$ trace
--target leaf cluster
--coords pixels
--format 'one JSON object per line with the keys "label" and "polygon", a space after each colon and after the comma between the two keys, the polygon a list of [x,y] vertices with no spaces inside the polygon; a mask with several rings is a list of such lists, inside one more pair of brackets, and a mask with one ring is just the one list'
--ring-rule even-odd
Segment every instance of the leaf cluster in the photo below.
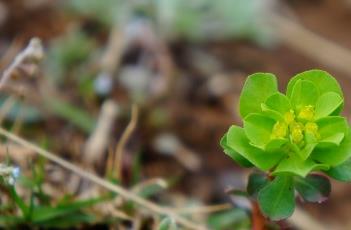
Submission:
{"label": "leaf cluster", "polygon": [[340,115],[344,104],[344,98],[341,88],[335,78],[325,71],[317,70],[309,70],[296,75],[289,82],[285,94],[278,91],[277,78],[271,73],[257,73],[249,76],[244,85],[239,100],[240,115],[243,120],[243,127],[232,125],[220,141],[225,153],[243,167],[255,167],[267,174],[272,179],[262,178],[249,181],[248,193],[257,196],[262,212],[275,221],[292,215],[295,205],[295,189],[306,201],[317,202],[325,200],[330,191],[330,184],[327,177],[310,173],[314,172],[323,173],[338,180],[349,181],[351,177],[350,173],[351,139],[350,128],[346,118]]}

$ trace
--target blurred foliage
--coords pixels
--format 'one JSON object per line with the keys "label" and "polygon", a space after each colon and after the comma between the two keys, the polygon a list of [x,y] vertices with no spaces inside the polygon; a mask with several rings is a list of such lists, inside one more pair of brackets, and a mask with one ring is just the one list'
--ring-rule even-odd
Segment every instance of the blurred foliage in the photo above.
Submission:
{"label": "blurred foliage", "polygon": [[88,59],[95,49],[95,43],[93,39],[89,37],[79,30],[71,30],[66,35],[55,40],[51,43],[48,52],[47,59],[46,57],[47,62],[45,63],[46,71],[51,80],[52,80],[56,83],[61,84],[65,78],[67,71],[74,69],[79,69],[79,65],[83,63]]}
{"label": "blurred foliage", "polygon": [[[131,32],[127,26],[139,24],[134,22],[141,19],[151,23],[160,36],[169,40],[210,41],[225,39],[248,39],[261,44],[268,44],[272,38],[271,33],[262,21],[269,10],[271,0],[220,0],[216,1],[206,0],[187,1],[183,0],[134,0],[130,1],[114,0],[71,0],[63,2],[66,10],[89,22],[98,23],[97,27],[109,30],[112,26],[119,25],[126,33]],[[84,109],[86,105],[90,105],[95,102],[94,81],[96,75],[98,59],[104,45],[99,43],[100,37],[91,36],[91,31],[75,23],[68,29],[66,34],[48,43],[48,53],[44,64],[45,76],[58,90],[63,89],[65,96],[43,98],[43,107],[58,117],[65,120],[87,134],[91,133],[96,122],[90,111]],[[60,198],[51,196],[44,191],[43,185],[46,175],[44,168],[46,162],[42,159],[32,163],[32,175],[28,177],[21,175],[17,185],[25,188],[30,197],[22,197],[16,187],[1,183],[3,190],[8,192],[9,202],[0,203],[0,226],[16,228],[28,227],[33,228],[71,228],[102,222],[107,224],[111,222],[86,210],[97,204],[112,200],[117,194],[106,197],[100,197],[84,200],[79,200],[71,194],[65,194]],[[208,222],[209,226],[213,229],[249,229],[250,221],[247,213],[239,208],[228,211],[211,215]],[[143,92],[147,90],[147,84],[153,80],[148,74],[145,69],[141,69],[139,74],[131,71],[119,82],[127,88],[128,79],[136,90],[135,97],[147,99]],[[9,120],[14,120],[19,116],[23,116],[24,122],[33,122],[41,119],[43,111],[25,105],[20,101],[16,101],[8,116]],[[155,183],[141,186],[137,191],[138,195],[144,198],[154,198],[159,201],[165,186]],[[129,184],[138,187],[142,183],[142,176],[141,154],[136,154],[132,161],[131,176]],[[155,126],[162,127],[168,118],[167,111],[162,109],[154,109],[150,117]],[[131,201],[127,201],[118,207],[119,211],[124,212],[133,217],[138,216],[140,207]],[[162,219],[160,223],[159,229],[179,229],[172,218],[161,216],[157,216]],[[178,175],[168,179],[167,184],[172,185],[178,183],[182,178]],[[115,183],[119,184],[116,179],[111,176],[113,172],[109,172],[106,177]],[[189,197],[188,205],[195,201]],[[134,84],[136,77],[139,81],[139,85]],[[111,223],[115,223],[120,220],[116,218]],[[197,200],[196,206],[203,204]],[[48,141],[55,141],[55,136]],[[0,107],[4,101],[0,99]],[[22,108],[25,113],[20,115]]]}
{"label": "blurred foliage", "polygon": [[217,1],[205,0],[188,1],[184,0],[156,0],[156,6],[157,23],[162,33],[169,37],[173,37],[188,38],[192,40],[214,40],[234,38],[241,38],[253,40],[260,43],[265,43],[269,41],[270,35],[267,27],[262,22],[264,21],[262,16],[266,13],[268,1],[256,0],[249,1],[243,0],[221,0]]}
{"label": "blurred foliage", "polygon": [[27,177],[22,174],[19,179],[18,184],[30,190],[30,195],[29,200],[22,198],[17,192],[15,186],[6,182],[4,178],[0,178],[0,187],[3,193],[7,195],[9,199],[1,202],[0,207],[0,226],[8,228],[23,228],[27,227],[36,228],[69,228],[84,224],[93,223],[99,220],[97,216],[90,214],[84,210],[97,204],[111,199],[111,196],[93,198],[84,200],[77,200],[72,196],[67,194],[62,198],[52,197],[44,192],[43,185],[45,178],[45,169],[44,171],[45,161],[41,158],[33,165],[31,177]]}
{"label": "blurred foliage", "polygon": [[173,219],[172,219],[168,217],[167,217],[163,219],[160,224],[158,228],[158,230],[178,230],[178,228]]}
{"label": "blurred foliage", "polygon": [[243,230],[250,229],[251,224],[250,221],[249,214],[243,210],[238,208],[234,209],[215,214],[209,217],[208,223],[212,230],[213,229],[230,230],[234,229],[239,230]]}
{"label": "blurred foliage", "polygon": [[21,215],[2,215],[0,218],[0,225],[8,227],[10,226],[14,227],[18,227],[23,225],[28,226],[32,226],[48,228],[48,227],[55,228],[67,228],[83,224],[92,223],[99,219],[95,216],[83,211],[84,208],[90,207],[105,200],[105,198],[95,198],[84,200],[66,202],[68,201],[62,201],[55,205],[42,205],[35,202],[36,195],[33,193],[29,204],[26,203],[17,193],[13,186],[9,188],[10,194],[10,198],[14,201],[13,205],[18,207],[21,211]]}
{"label": "blurred foliage", "polygon": [[46,101],[46,106],[56,115],[68,121],[72,124],[79,128],[81,130],[88,134],[92,132],[94,127],[95,127],[96,121],[91,115],[88,111],[81,109],[78,107],[73,105],[69,102],[55,98],[47,98]]}
{"label": "blurred foliage", "polygon": [[19,117],[24,121],[22,122],[29,123],[37,122],[42,119],[42,115],[39,110],[39,109],[33,106],[29,105],[21,100],[16,98],[11,98],[11,99],[5,96],[0,96],[0,108],[3,108],[4,104],[6,103],[8,99],[13,101],[13,105],[12,103],[11,107],[5,115],[6,120],[10,121],[14,121]]}
{"label": "blurred foliage", "polygon": [[[81,100],[88,101],[93,101],[95,95],[93,85],[94,74],[91,68],[91,62],[95,55],[99,50],[96,45],[94,38],[88,36],[78,28],[74,28],[63,36],[58,38],[51,43],[49,47],[47,60],[44,66],[49,80],[57,88],[69,87],[71,89],[76,89],[79,95]],[[96,122],[93,116],[86,110],[72,102],[61,98],[49,97],[44,99],[44,106],[51,112],[61,118],[66,120],[81,130],[88,134],[92,132]]]}
{"label": "blurred foliage", "polygon": [[264,45],[270,43],[273,37],[271,32],[265,23],[273,6],[273,0],[220,0],[216,1],[206,0],[197,0],[193,1],[181,0],[154,0],[132,1],[116,1],[110,0],[106,1],[94,0],[75,0],[68,1],[69,9],[80,15],[94,18],[101,23],[109,25],[116,24],[121,25],[136,18],[141,16],[149,19],[154,22],[154,25],[163,36],[171,40],[175,39],[198,40],[203,41],[235,38],[244,39],[248,39]]}
{"label": "blurred foliage", "polygon": [[102,23],[106,25],[110,25],[114,23],[116,21],[119,14],[122,10],[122,7],[126,1],[118,0],[103,0],[105,1],[97,0],[69,0],[71,1],[66,1],[68,5],[68,9],[72,10],[77,13],[84,15],[90,18],[96,18]]}

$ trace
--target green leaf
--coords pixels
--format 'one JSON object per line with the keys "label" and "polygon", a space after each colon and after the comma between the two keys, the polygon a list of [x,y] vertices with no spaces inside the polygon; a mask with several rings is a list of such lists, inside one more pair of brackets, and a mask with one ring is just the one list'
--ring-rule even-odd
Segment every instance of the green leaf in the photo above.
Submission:
{"label": "green leaf", "polygon": [[267,170],[271,168],[278,163],[279,160],[283,157],[283,153],[281,152],[268,153],[263,151],[260,149],[253,146],[249,144],[249,140],[245,135],[243,128],[234,125],[230,127],[227,136],[227,145],[239,154],[245,158],[257,167],[262,170]]}
{"label": "green leaf", "polygon": [[30,208],[29,207],[21,197],[19,196],[18,195],[15,189],[15,187],[11,186],[9,189],[9,191],[11,198],[16,204],[18,206],[22,213],[23,218],[26,220],[30,218],[31,212]]}
{"label": "green leaf", "polygon": [[[131,171],[131,184],[135,184],[140,183],[138,182],[142,180],[142,174],[141,169],[142,171],[141,155],[142,154],[138,153],[136,154],[135,154],[132,160]],[[114,172],[113,168],[109,173],[108,172],[109,177],[113,178]]]}
{"label": "green leaf", "polygon": [[72,215],[67,215],[60,217],[52,219],[50,219],[44,222],[42,222],[35,224],[37,226],[41,228],[39,229],[73,229],[78,226],[87,226],[88,224],[92,224],[96,223],[98,219],[96,215],[95,217],[94,215],[77,212]]}
{"label": "green leaf", "polygon": [[300,156],[303,160],[306,160],[310,155],[314,149],[317,144],[315,143],[307,143],[303,149],[298,152]]}
{"label": "green leaf", "polygon": [[277,121],[283,120],[284,118],[280,113],[272,109],[265,104],[263,102],[261,105],[261,109],[264,115],[265,115]]}
{"label": "green leaf", "polygon": [[344,133],[337,133],[333,135],[325,138],[319,141],[318,146],[320,148],[327,148],[336,146],[340,145],[341,141],[344,139],[345,135]]}
{"label": "green leaf", "polygon": [[343,100],[340,95],[334,92],[327,92],[320,96],[317,101],[315,111],[315,119],[319,119],[320,118],[325,117],[331,114],[335,111],[341,106],[343,105]]}
{"label": "green leaf", "polygon": [[[26,222],[25,219],[19,216],[15,216],[10,214],[11,215],[1,215],[0,218],[0,226],[3,227],[7,227],[3,229],[19,229],[18,228],[18,226],[25,223]],[[17,228],[16,227],[17,225]]]}
{"label": "green leaf", "polygon": [[240,166],[248,168],[253,166],[253,164],[245,158],[239,154],[227,145],[227,133],[225,133],[223,137],[221,139],[220,144],[223,149],[224,153],[230,157],[240,165]]}
{"label": "green leaf", "polygon": [[347,121],[344,117],[336,116],[329,116],[319,119],[316,123],[318,126],[318,131],[321,137],[320,141],[318,142],[325,143],[330,143],[332,144],[339,145],[340,143],[343,139],[344,135],[341,134],[347,134],[348,132],[348,125]]}
{"label": "green leaf", "polygon": [[265,101],[265,105],[270,109],[278,112],[282,115],[283,115],[292,108],[291,107],[290,101],[288,97],[281,93],[276,93],[272,95]]}
{"label": "green leaf", "polygon": [[265,148],[266,151],[271,152],[276,151],[280,148],[289,141],[286,139],[273,139],[271,140],[267,143],[267,144]]}
{"label": "green leaf", "polygon": [[293,181],[292,176],[287,174],[283,174],[277,176],[272,182],[268,183],[265,187],[261,189],[258,195],[258,201],[260,208],[264,215],[275,221],[287,218],[292,215],[295,208],[294,192]]}
{"label": "green leaf", "polygon": [[290,96],[292,106],[296,109],[299,110],[304,106],[313,105],[313,107],[316,103],[319,96],[319,94],[318,90],[312,82],[304,80],[298,80],[294,86],[293,90],[292,91],[291,98]]}
{"label": "green leaf", "polygon": [[165,217],[161,222],[158,227],[158,230],[177,230],[178,228],[175,222],[172,218],[168,217]]}
{"label": "green leaf", "polygon": [[246,117],[250,113],[254,113],[261,112],[261,103],[265,102],[268,97],[277,92],[278,92],[277,83],[276,77],[272,74],[268,73],[256,73],[249,76],[246,81],[243,87],[240,97],[239,102],[240,114],[242,118]]}
{"label": "green leaf", "polygon": [[236,151],[230,149],[226,149],[225,148],[224,153],[230,157],[237,163],[241,166],[247,168],[249,168],[253,166],[253,164],[241,155],[236,152]]}
{"label": "green leaf", "polygon": [[250,218],[248,214],[245,210],[237,208],[234,208],[227,211],[213,214],[214,215],[210,215],[208,219],[208,223],[211,229],[231,230],[234,229],[240,230],[249,229],[250,222]]}
{"label": "green leaf", "polygon": [[244,120],[244,130],[246,135],[252,144],[259,148],[263,149],[265,146],[270,140],[270,138],[275,121],[272,119],[266,116],[259,114],[249,114]]}
{"label": "green leaf", "polygon": [[275,170],[274,169],[273,175],[278,175],[282,173],[292,173],[299,176],[304,177],[309,173],[312,171],[317,170],[327,170],[329,165],[317,163],[310,159],[305,160],[301,159],[298,155],[294,154],[290,154],[292,155],[284,159],[280,162]]}
{"label": "green leaf", "polygon": [[79,201],[77,201],[70,203],[58,205],[56,207],[44,206],[39,206],[34,209],[32,216],[32,222],[35,223],[40,223],[68,215],[71,215],[78,211],[79,211],[84,208],[90,207],[99,203],[106,201],[106,198],[94,198],[96,199],[91,199]]}
{"label": "green leaf", "polygon": [[251,173],[249,177],[247,187],[247,191],[249,195],[253,196],[257,196],[258,192],[268,183],[269,183],[267,176],[261,173]]}
{"label": "green leaf", "polygon": [[289,82],[287,87],[286,96],[291,97],[293,89],[298,80],[307,80],[312,82],[316,87],[321,95],[328,92],[334,92],[338,94],[342,99],[343,97],[342,91],[336,79],[326,72],[321,70],[313,69],[315,70],[311,70],[300,73],[293,77]]}
{"label": "green leaf", "polygon": [[159,194],[165,190],[167,184],[164,185],[159,183],[152,183],[147,185],[146,185],[142,187],[138,193],[139,196],[145,198],[149,198],[158,194]]}
{"label": "green leaf", "polygon": [[344,162],[339,165],[336,166],[331,168],[327,171],[326,170],[326,174],[335,179],[340,181],[347,182],[351,181],[351,157]]}
{"label": "green leaf", "polygon": [[342,163],[350,157],[351,157],[351,136],[349,132],[348,133],[342,141],[339,146],[336,146],[328,148],[319,148],[315,148],[310,157],[311,158],[319,162],[327,164],[332,166],[336,166]]}
{"label": "green leaf", "polygon": [[331,185],[329,180],[325,176],[317,175],[308,175],[308,176],[304,178],[300,177],[296,177],[294,181],[295,182],[294,184],[296,189],[305,201],[312,202],[320,202],[318,203],[325,201],[328,197],[331,191]]}
{"label": "green leaf", "polygon": [[58,116],[69,121],[76,126],[86,133],[90,133],[92,132],[94,128],[96,123],[95,119],[91,116],[91,114],[86,111],[81,109],[74,105],[73,105],[66,101],[59,99],[52,97],[54,98],[47,98],[45,102],[45,104],[48,108],[49,109]]}

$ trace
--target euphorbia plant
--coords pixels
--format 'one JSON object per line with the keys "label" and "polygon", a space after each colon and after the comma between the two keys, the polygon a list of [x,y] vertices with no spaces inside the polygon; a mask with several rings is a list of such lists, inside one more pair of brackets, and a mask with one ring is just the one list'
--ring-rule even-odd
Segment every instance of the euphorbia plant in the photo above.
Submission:
{"label": "euphorbia plant", "polygon": [[243,121],[243,127],[232,125],[220,141],[225,153],[243,167],[255,167],[263,173],[253,173],[249,178],[247,193],[257,201],[263,214],[272,220],[279,220],[289,217],[293,213],[295,206],[295,189],[305,201],[314,202],[320,202],[327,198],[330,192],[330,182],[325,174],[338,180],[345,181],[351,180],[351,137],[350,128],[346,118],[340,115],[344,104],[343,93],[337,81],[329,73],[319,70],[311,70],[296,75],[289,82],[285,94],[278,91],[277,80],[273,74],[267,73],[258,73],[248,76],[241,93],[239,103],[240,115]]}

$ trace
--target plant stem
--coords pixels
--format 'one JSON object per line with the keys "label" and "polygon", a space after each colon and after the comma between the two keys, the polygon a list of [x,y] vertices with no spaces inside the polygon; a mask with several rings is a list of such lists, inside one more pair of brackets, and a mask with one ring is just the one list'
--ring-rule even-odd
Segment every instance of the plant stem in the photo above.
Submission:
{"label": "plant stem", "polygon": [[252,201],[252,230],[265,230],[265,227],[266,219],[263,215],[260,210],[257,202],[256,201]]}

